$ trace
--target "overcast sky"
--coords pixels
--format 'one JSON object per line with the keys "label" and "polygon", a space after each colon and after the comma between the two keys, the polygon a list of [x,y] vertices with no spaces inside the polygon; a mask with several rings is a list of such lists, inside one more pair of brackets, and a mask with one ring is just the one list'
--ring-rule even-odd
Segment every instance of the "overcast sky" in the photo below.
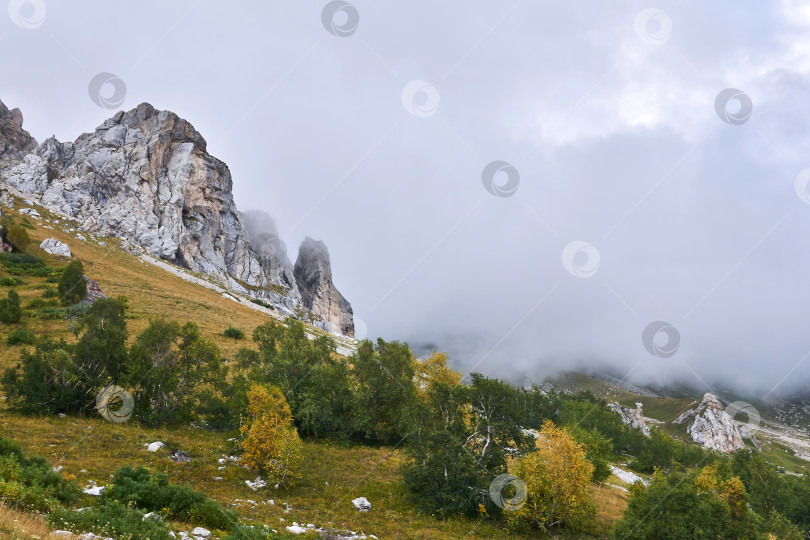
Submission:
{"label": "overcast sky", "polygon": [[[53,133],[64,142],[94,128],[118,109],[131,109],[144,100],[187,118],[208,139],[208,151],[230,165],[238,208],[259,208],[274,216],[293,257],[305,234],[328,244],[336,282],[370,335],[447,349],[457,366],[501,375],[546,373],[551,367],[606,362],[631,378],[679,374],[711,388],[723,376],[767,391],[808,380],[810,344],[810,204],[803,170],[810,168],[810,3],[796,1],[634,2],[355,0],[349,5],[318,0],[125,2],[13,0],[0,24],[3,71],[0,100],[23,111],[26,128],[40,141]],[[125,95],[108,83],[92,100],[88,87],[98,73],[111,73],[126,85]],[[487,187],[482,176],[500,168]]]}

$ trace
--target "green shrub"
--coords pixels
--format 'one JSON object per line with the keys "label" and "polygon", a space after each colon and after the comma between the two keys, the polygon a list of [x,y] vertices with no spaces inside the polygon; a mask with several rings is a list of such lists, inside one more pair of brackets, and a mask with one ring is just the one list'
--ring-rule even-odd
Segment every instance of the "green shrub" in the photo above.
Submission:
{"label": "green shrub", "polygon": [[227,337],[238,340],[244,339],[245,335],[243,331],[239,329],[233,327],[229,327],[224,331],[224,335]]}
{"label": "green shrub", "polygon": [[274,306],[263,301],[259,299],[251,299],[250,301],[255,304],[259,305],[266,308],[275,310]]}
{"label": "green shrub", "polygon": [[20,329],[8,332],[7,341],[7,345],[15,345],[19,344],[34,345],[36,344],[36,335],[32,332],[27,330]]}
{"label": "green shrub", "polygon": [[0,285],[5,286],[13,286],[17,285],[15,278],[9,277],[5,277],[0,280]]}
{"label": "green shrub", "polygon": [[60,319],[65,318],[66,312],[66,308],[49,307],[30,312],[30,316],[34,318],[41,319]]}
{"label": "green shrub", "polygon": [[42,296],[44,298],[55,298],[59,296],[59,294],[56,288],[48,286],[47,285],[43,291]]}
{"label": "green shrub", "polygon": [[26,456],[19,444],[12,440],[0,436],[0,500],[7,506],[29,511],[46,512],[56,508],[61,504],[71,504],[79,498],[81,492],[76,485],[68,482],[42,458],[37,456]]}
{"label": "green shrub", "polygon": [[7,324],[19,322],[21,316],[21,312],[19,296],[15,289],[11,289],[8,294],[7,298],[0,300],[0,321]]}
{"label": "green shrub", "polygon": [[35,309],[52,307],[56,307],[57,304],[55,300],[49,300],[42,298],[34,298],[27,304],[26,309]]}
{"label": "green shrub", "polygon": [[65,319],[78,319],[84,317],[90,309],[91,305],[84,303],[78,303],[65,308]]}
{"label": "green shrub", "polygon": [[190,486],[170,484],[165,474],[157,472],[153,474],[142,466],[135,469],[125,465],[115,473],[112,485],[108,485],[101,501],[113,501],[142,510],[168,512],[168,518],[201,524],[216,529],[230,529],[238,518],[233,511],[225,510],[204,494],[193,490]]}
{"label": "green shrub", "polygon": [[36,277],[44,277],[48,276],[56,270],[48,266],[40,259],[34,255],[26,253],[0,253],[0,262],[11,275],[28,275]]}
{"label": "green shrub", "polygon": [[124,538],[132,540],[170,540],[174,538],[169,534],[169,530],[164,522],[158,519],[144,519],[145,511],[129,508],[116,501],[106,501],[102,504],[79,511],[60,509],[49,514],[48,520],[55,529],[89,532],[106,537]]}

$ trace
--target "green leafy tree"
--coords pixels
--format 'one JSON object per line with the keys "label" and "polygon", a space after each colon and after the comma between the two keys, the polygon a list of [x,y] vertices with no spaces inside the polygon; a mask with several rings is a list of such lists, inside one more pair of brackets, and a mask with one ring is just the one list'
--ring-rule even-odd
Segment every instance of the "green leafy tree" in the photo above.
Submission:
{"label": "green leafy tree", "polygon": [[623,517],[617,524],[614,531],[615,538],[622,538],[630,540],[656,538],[664,540],[686,539],[705,540],[752,538],[767,538],[762,522],[749,510],[744,486],[738,477],[732,477],[722,473],[716,467],[707,467],[698,471],[665,473],[658,469],[648,487],[639,482],[633,485],[627,509]]}
{"label": "green leafy tree", "polygon": [[124,305],[117,299],[105,298],[95,301],[75,327],[74,332],[77,336],[81,334],[75,348],[75,362],[88,388],[101,388],[110,382],[118,383],[127,368],[127,333]]}
{"label": "green leafy tree", "polygon": [[3,389],[12,404],[25,412],[36,413],[44,412],[57,413],[77,412],[90,404],[88,398],[89,391],[74,362],[70,346],[63,341],[54,341],[46,336],[38,341],[33,352],[26,349],[22,351],[20,362],[16,368],[9,368],[5,371],[2,382]]}
{"label": "green leafy tree", "polygon": [[313,340],[308,339],[303,323],[293,319],[288,319],[285,326],[272,321],[259,326],[254,330],[253,339],[259,346],[259,352],[243,349],[237,355],[237,362],[248,369],[250,379],[257,383],[278,387],[289,404],[294,418],[302,433],[313,435],[335,434],[341,436],[348,436],[352,401],[347,363],[335,357],[335,341],[328,336],[319,336]]}
{"label": "green leafy tree", "polygon": [[214,343],[203,338],[196,324],[189,322],[182,326],[176,321],[152,320],[149,325],[136,339],[130,350],[126,379],[127,386],[134,389],[135,414],[145,422],[151,424],[161,423],[172,417],[177,420],[189,418],[193,391],[199,384],[221,382],[225,377],[219,351]]}
{"label": "green leafy tree", "polygon": [[84,276],[84,270],[82,262],[78,259],[74,259],[64,270],[58,284],[58,292],[60,297],[65,305],[72,305],[84,299],[87,295],[87,285]]}
{"label": "green leafy tree", "polygon": [[476,457],[476,465],[487,471],[493,476],[506,472],[506,448],[525,450],[530,449],[533,442],[530,436],[524,435],[518,421],[520,413],[518,406],[517,391],[506,383],[497,379],[488,378],[478,373],[471,373],[472,380],[469,389],[470,417],[471,432],[467,438],[467,446]]}
{"label": "green leafy tree", "polygon": [[483,469],[477,466],[475,455],[466,447],[469,434],[466,419],[469,392],[467,386],[443,382],[434,382],[427,386],[424,405],[419,408],[415,429],[406,448],[408,459],[402,470],[403,483],[415,505],[424,511],[442,518],[457,514],[472,516],[481,512],[487,503],[487,487],[492,477]]}
{"label": "green leafy tree", "polygon": [[348,361],[354,365],[353,373],[355,381],[353,427],[354,431],[369,439],[375,439],[385,442],[395,442],[408,434],[413,426],[412,417],[418,401],[418,392],[414,381],[415,375],[413,356],[407,344],[397,341],[387,342],[380,338],[375,344],[367,340],[361,342],[356,352]]}
{"label": "green leafy tree", "polygon": [[601,483],[611,476],[612,472],[610,465],[613,454],[612,443],[608,438],[595,429],[585,429],[578,425],[568,427],[569,433],[580,443],[584,446],[586,459],[593,464],[593,472],[591,481],[595,483]]}
{"label": "green leafy tree", "polygon": [[7,298],[0,300],[0,322],[7,324],[19,322],[21,315],[20,299],[18,293],[12,288],[8,293]]}

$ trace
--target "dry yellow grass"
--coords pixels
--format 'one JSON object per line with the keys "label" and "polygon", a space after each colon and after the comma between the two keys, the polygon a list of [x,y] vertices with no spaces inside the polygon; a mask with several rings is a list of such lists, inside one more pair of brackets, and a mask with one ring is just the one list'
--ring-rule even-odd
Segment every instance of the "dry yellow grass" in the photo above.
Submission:
{"label": "dry yellow grass", "polygon": [[40,539],[45,540],[50,540],[59,538],[64,539],[64,536],[55,535],[42,516],[21,512],[17,510],[11,509],[0,503],[0,534],[2,538],[16,540]]}

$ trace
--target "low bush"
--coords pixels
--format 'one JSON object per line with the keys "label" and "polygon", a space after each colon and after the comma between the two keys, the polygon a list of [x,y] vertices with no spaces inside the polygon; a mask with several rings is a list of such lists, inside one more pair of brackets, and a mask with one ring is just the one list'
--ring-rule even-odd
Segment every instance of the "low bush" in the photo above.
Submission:
{"label": "low bush", "polygon": [[238,520],[234,511],[225,510],[204,494],[196,491],[188,486],[170,484],[165,474],[157,472],[153,474],[143,466],[135,469],[125,465],[115,473],[112,485],[108,485],[107,489],[102,497],[102,501],[113,501],[147,511],[167,512],[167,518],[201,524],[208,527],[227,530]]}
{"label": "low bush", "polygon": [[42,293],[42,297],[45,298],[54,298],[58,297],[59,294],[55,287],[46,286]]}
{"label": "low bush", "polygon": [[166,525],[161,519],[153,518],[144,518],[145,512],[127,507],[116,501],[107,501],[97,506],[83,509],[79,511],[59,509],[49,514],[48,519],[53,527],[63,530],[70,530],[78,532],[91,532],[103,537],[126,538],[132,540],[171,540],[173,537]]}
{"label": "low bush", "polygon": [[8,333],[7,338],[7,345],[16,345],[20,344],[31,345],[36,345],[36,335],[32,332],[27,330],[20,329],[14,330]]}
{"label": "low bush", "polygon": [[46,512],[54,509],[63,504],[71,504],[79,498],[80,490],[76,485],[67,481],[46,462],[44,458],[25,455],[20,445],[12,440],[0,436],[0,500],[7,506],[28,511]]}
{"label": "low bush", "polygon": [[5,277],[0,280],[0,285],[5,286],[14,286],[18,284],[16,279],[11,277]]}
{"label": "low bush", "polygon": [[30,316],[34,318],[41,319],[58,319],[65,318],[66,312],[65,308],[50,307],[46,308],[40,309],[30,312]]}
{"label": "low bush", "polygon": [[0,262],[11,275],[28,275],[36,277],[45,277],[56,271],[40,259],[34,255],[26,253],[0,253]]}
{"label": "low bush", "polygon": [[34,298],[27,304],[26,309],[34,309],[45,308],[56,307],[57,305],[56,301],[51,299],[38,298]]}
{"label": "low bush", "polygon": [[65,308],[65,319],[77,319],[81,318],[86,315],[91,305],[84,303],[78,303]]}
{"label": "low bush", "polygon": [[233,327],[229,327],[224,331],[224,335],[227,337],[238,340],[244,339],[245,335],[243,331],[239,329]]}

